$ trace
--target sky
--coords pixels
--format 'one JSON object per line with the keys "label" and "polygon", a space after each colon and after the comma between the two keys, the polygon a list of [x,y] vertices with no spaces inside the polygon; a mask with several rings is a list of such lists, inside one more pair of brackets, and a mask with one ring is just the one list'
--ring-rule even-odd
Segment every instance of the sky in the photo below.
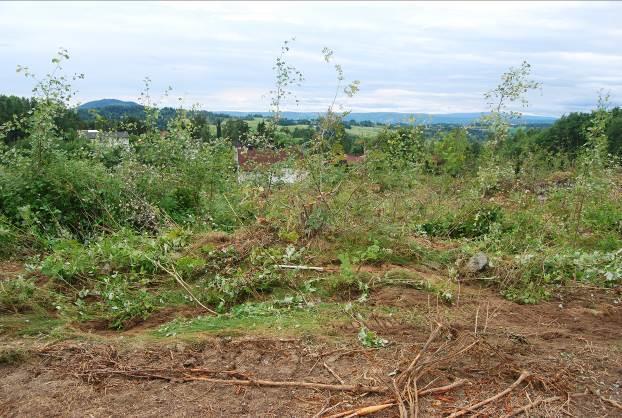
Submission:
{"label": "sky", "polygon": [[[152,96],[163,105],[196,105],[205,110],[269,111],[270,93],[274,83],[273,65],[283,41],[295,37],[286,60],[304,73],[305,82],[293,90],[300,103],[288,100],[283,108],[295,111],[324,111],[332,101],[337,84],[333,63],[342,64],[346,80],[361,80],[360,92],[352,98],[340,97],[338,102],[355,112],[381,111],[438,113],[475,112],[487,109],[483,94],[498,84],[502,73],[526,60],[532,65],[532,78],[542,83],[542,89],[531,93],[526,113],[557,116],[574,111],[588,111],[595,107],[600,89],[610,93],[613,106],[622,103],[622,2],[222,2],[0,2],[0,94],[30,95],[34,81],[14,72],[17,65],[27,65],[34,74],[43,75],[52,69],[51,59],[60,46],[68,50],[71,57],[63,69],[68,73],[85,73],[85,79],[74,83],[80,103],[107,97],[137,101],[146,75],[152,80]],[[324,62],[321,51],[325,46],[335,51],[332,64]],[[174,89],[167,97],[163,95],[168,85]]]}

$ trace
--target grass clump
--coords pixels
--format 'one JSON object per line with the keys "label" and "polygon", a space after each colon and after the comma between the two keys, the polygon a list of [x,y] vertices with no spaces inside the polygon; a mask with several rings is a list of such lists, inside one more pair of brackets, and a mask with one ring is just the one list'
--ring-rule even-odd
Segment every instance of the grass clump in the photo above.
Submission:
{"label": "grass clump", "polygon": [[18,365],[25,362],[28,358],[28,354],[22,349],[16,348],[7,347],[3,348],[0,348],[0,366],[11,366]]}

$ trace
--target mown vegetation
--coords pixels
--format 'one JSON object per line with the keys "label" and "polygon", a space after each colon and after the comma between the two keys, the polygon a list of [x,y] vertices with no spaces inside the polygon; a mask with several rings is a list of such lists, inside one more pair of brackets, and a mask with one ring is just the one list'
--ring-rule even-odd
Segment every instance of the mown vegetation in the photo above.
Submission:
{"label": "mown vegetation", "polygon": [[[558,287],[577,282],[598,286],[619,286],[622,280],[622,180],[618,159],[622,154],[622,112],[607,108],[606,99],[590,114],[568,114],[549,128],[516,129],[516,105],[526,105],[526,92],[537,87],[527,63],[504,74],[500,85],[485,96],[491,100],[490,113],[476,126],[431,131],[422,125],[375,128],[372,135],[348,134],[335,101],[321,119],[296,128],[279,126],[279,110],[295,85],[303,80],[298,70],[286,63],[287,47],[275,63],[274,118],[250,124],[235,118],[209,120],[179,108],[162,119],[161,110],[151,104],[148,85],[143,95],[144,114],[137,115],[129,146],[113,146],[77,137],[71,117],[72,77],[60,75],[66,51],[54,59],[55,71],[36,81],[34,97],[26,102],[7,100],[13,110],[4,115],[0,148],[0,257],[26,264],[19,277],[0,281],[0,313],[26,314],[50,324],[104,321],[107,327],[123,329],[165,308],[202,305],[231,322],[250,317],[278,317],[278,312],[335,311],[330,302],[344,303],[346,315],[365,309],[366,297],[373,288],[387,285],[416,287],[430,292],[446,304],[454,303],[458,280],[478,281],[518,303],[537,303],[548,298]],[[285,148],[291,157],[276,164],[257,165],[252,176],[239,176],[232,144],[261,149]],[[337,89],[345,99],[356,94],[359,82],[348,83],[341,67],[336,65]],[[489,259],[488,267],[478,272],[465,268],[467,259],[482,251]],[[444,279],[439,281],[398,270],[403,265],[418,265]],[[215,320],[200,319],[165,326],[159,333],[168,335],[201,322]],[[300,174],[296,183],[284,182],[276,173],[285,168]],[[361,343],[378,347],[382,341],[361,328]],[[345,163],[345,152],[366,155],[356,164]],[[317,266],[324,271],[289,268],[282,266]],[[327,63],[332,62],[332,50],[323,51]],[[471,132],[487,132],[483,141]],[[10,318],[1,325],[10,329]],[[217,122],[214,131],[205,127]]]}

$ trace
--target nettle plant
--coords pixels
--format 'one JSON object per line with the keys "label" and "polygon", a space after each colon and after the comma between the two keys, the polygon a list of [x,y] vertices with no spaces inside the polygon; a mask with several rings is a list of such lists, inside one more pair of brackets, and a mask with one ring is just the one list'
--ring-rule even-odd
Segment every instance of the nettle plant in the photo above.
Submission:
{"label": "nettle plant", "polygon": [[498,86],[483,95],[489,107],[489,114],[482,117],[481,122],[488,127],[490,134],[489,139],[486,143],[482,160],[478,173],[478,183],[480,192],[484,195],[498,187],[499,183],[512,177],[514,172],[509,164],[501,164],[498,157],[498,151],[502,144],[507,141],[510,131],[511,123],[522,116],[522,112],[514,110],[516,105],[526,109],[529,104],[526,94],[533,90],[542,88],[540,83],[530,78],[531,72],[531,66],[527,61],[523,61],[519,68],[512,67],[501,76],[501,82]]}

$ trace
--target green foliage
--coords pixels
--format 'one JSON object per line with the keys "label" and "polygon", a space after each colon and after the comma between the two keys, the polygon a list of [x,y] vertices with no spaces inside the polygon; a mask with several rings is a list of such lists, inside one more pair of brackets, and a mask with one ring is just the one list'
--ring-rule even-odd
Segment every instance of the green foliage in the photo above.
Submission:
{"label": "green foliage", "polygon": [[389,344],[388,340],[384,339],[380,337],[373,331],[363,326],[360,330],[357,336],[359,341],[364,347],[371,348],[383,348]]}
{"label": "green foliage", "polygon": [[0,366],[7,366],[19,364],[24,362],[29,357],[27,352],[20,348],[4,347],[0,349]]}
{"label": "green foliage", "polygon": [[515,278],[502,292],[505,297],[513,301],[525,304],[534,304],[546,299],[550,296],[552,287],[561,285],[574,280],[599,286],[612,287],[622,283],[622,250],[611,252],[567,252],[550,255],[532,254],[527,253],[516,257]]}
{"label": "green foliage", "polygon": [[383,130],[378,136],[375,146],[386,153],[394,169],[402,169],[406,167],[421,163],[425,160],[423,130],[422,126],[413,124],[412,128],[400,128],[396,130],[388,129]]}
{"label": "green foliage", "polygon": [[6,280],[0,280],[0,311],[5,312],[24,312],[30,310],[32,307],[32,302],[37,289],[34,280],[21,278]]}
{"label": "green foliage", "polygon": [[33,170],[28,159],[17,156],[5,162],[6,175],[0,176],[0,210],[13,225],[29,228],[35,228],[41,233],[54,236],[66,231],[82,238],[86,237],[99,227],[114,226],[123,216],[122,198],[123,186],[121,179],[111,175],[103,165],[83,160],[71,160],[60,157],[47,163],[45,175]]}
{"label": "green foliage", "polygon": [[452,238],[475,238],[480,237],[489,233],[494,225],[500,222],[502,218],[502,210],[498,206],[490,205],[484,205],[480,207],[467,208],[457,215],[452,214],[447,217],[442,219],[424,223],[417,226],[417,229],[420,233],[431,236],[444,236]]}
{"label": "green foliage", "polygon": [[412,288],[428,292],[436,296],[439,300],[448,305],[452,305],[455,300],[455,291],[449,282],[435,282],[412,271],[396,269],[398,270],[390,270],[377,280],[378,286],[395,286]]}
{"label": "green foliage", "polygon": [[526,281],[520,286],[515,286],[507,288],[502,291],[503,296],[508,300],[522,304],[536,304],[546,299],[550,296],[550,292],[541,284],[531,281]]}
{"label": "green foliage", "polygon": [[237,119],[228,119],[222,126],[222,135],[226,138],[232,141],[233,145],[245,145],[247,141],[249,132],[249,127],[247,123],[243,120]]}
{"label": "green foliage", "polygon": [[504,142],[509,135],[509,121],[516,118],[520,117],[521,113],[512,109],[511,105],[518,104],[524,108],[528,106],[528,101],[526,97],[527,92],[540,88],[541,84],[533,80],[529,79],[531,72],[531,66],[527,61],[523,61],[518,68],[512,67],[506,72],[502,74],[500,83],[498,86],[484,94],[490,109],[490,114],[484,117],[483,121],[489,125],[491,134],[489,143],[492,148],[496,148]]}
{"label": "green foliage", "polygon": [[392,255],[392,250],[389,248],[382,248],[379,244],[379,240],[374,240],[373,243],[363,250],[355,252],[353,259],[354,264],[365,263],[376,263],[381,262],[386,260],[386,257]]}
{"label": "green foliage", "polygon": [[[137,319],[146,319],[155,308],[157,303],[155,297],[149,293],[146,289],[136,286],[126,277],[113,275],[102,278],[97,287],[96,294],[101,297],[102,303],[106,312],[102,315],[109,320],[110,327],[118,329],[124,328],[128,322]],[[81,303],[79,298],[76,304],[80,307]]]}
{"label": "green foliage", "polygon": [[594,251],[594,252],[578,252],[554,255],[551,259],[551,274],[555,274],[557,279],[560,280],[572,278],[583,282],[612,287],[622,283],[622,249],[617,251],[607,252]]}
{"label": "green foliage", "polygon": [[467,133],[464,129],[455,129],[443,135],[440,140],[434,143],[433,155],[431,159],[433,165],[436,169],[452,176],[456,176],[464,172],[467,166],[467,162],[471,156],[470,145],[468,140]]}
{"label": "green foliage", "polygon": [[[187,236],[183,230],[172,230],[156,238],[145,235],[139,235],[129,230],[121,230],[111,235],[99,237],[87,245],[83,245],[74,240],[61,239],[52,243],[52,253],[43,259],[40,266],[41,272],[47,276],[69,282],[77,282],[96,277],[104,271],[112,275],[120,273],[132,273],[148,277],[158,270],[157,263],[170,264],[173,253],[185,244]],[[187,269],[187,262],[182,261],[181,265]]]}
{"label": "green foliage", "polygon": [[547,151],[557,154],[567,155],[573,160],[579,156],[584,149],[589,140],[588,138],[589,128],[594,125],[594,118],[600,118],[606,116],[605,129],[604,134],[608,137],[607,152],[613,156],[622,157],[622,109],[617,107],[610,110],[602,109],[608,114],[605,115],[601,112],[583,113],[571,113],[563,116],[559,119],[550,127],[532,134],[535,142],[538,146]]}

